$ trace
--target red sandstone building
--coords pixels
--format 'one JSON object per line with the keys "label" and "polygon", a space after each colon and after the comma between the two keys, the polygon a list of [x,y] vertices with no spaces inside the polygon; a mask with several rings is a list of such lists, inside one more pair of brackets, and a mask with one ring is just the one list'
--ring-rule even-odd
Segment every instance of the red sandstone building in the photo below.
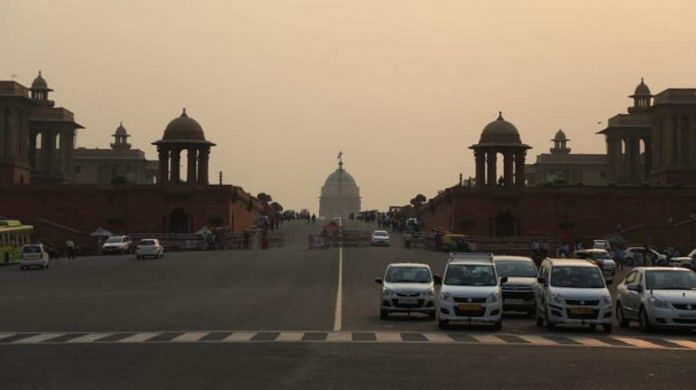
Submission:
{"label": "red sandstone building", "polygon": [[[606,138],[608,154],[608,185],[592,186],[582,184],[556,185],[550,183],[528,186],[525,180],[525,155],[529,147],[523,143],[516,127],[501,116],[484,128],[478,143],[472,146],[476,161],[476,186],[457,186],[445,189],[423,206],[421,213],[427,227],[440,227],[490,240],[523,242],[533,237],[555,241],[587,241],[619,235],[634,243],[662,246],[673,245],[690,250],[695,246],[696,204],[696,89],[668,89],[654,96],[642,81],[632,96],[634,103],[627,114],[620,114],[610,119],[608,127],[600,132]],[[496,166],[498,153],[503,155],[503,169],[500,177]]]}
{"label": "red sandstone building", "polygon": [[[167,125],[161,140],[156,141],[159,158],[158,184],[138,185],[124,183],[95,185],[73,184],[75,132],[83,127],[75,122],[71,112],[63,108],[56,108],[48,98],[49,87],[40,73],[29,89],[13,81],[0,81],[0,216],[30,222],[44,229],[37,234],[52,238],[58,242],[66,236],[79,240],[98,227],[106,227],[112,231],[126,233],[192,233],[206,226],[228,227],[233,231],[240,231],[252,225],[263,210],[263,206],[253,197],[238,187],[230,185],[210,185],[208,177],[210,149],[214,144],[206,139],[201,125],[184,112]],[[186,154],[187,178],[180,176],[180,160],[184,150]]]}

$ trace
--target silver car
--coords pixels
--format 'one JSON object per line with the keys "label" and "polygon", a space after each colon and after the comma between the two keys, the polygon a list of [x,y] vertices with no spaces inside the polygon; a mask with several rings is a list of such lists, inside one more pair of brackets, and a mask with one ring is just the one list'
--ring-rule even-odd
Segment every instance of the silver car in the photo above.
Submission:
{"label": "silver car", "polygon": [[427,314],[431,320],[436,318],[435,299],[435,285],[440,283],[441,279],[438,275],[433,275],[430,268],[427,264],[413,263],[393,263],[388,265],[383,278],[376,278],[375,282],[382,285],[380,300],[380,319],[386,319],[390,313],[420,313]]}
{"label": "silver car", "polygon": [[623,327],[627,327],[631,321],[638,321],[642,330],[647,331],[655,327],[669,327],[696,328],[696,273],[687,269],[668,267],[638,267],[628,274],[622,283],[618,285],[615,305],[617,322]]}

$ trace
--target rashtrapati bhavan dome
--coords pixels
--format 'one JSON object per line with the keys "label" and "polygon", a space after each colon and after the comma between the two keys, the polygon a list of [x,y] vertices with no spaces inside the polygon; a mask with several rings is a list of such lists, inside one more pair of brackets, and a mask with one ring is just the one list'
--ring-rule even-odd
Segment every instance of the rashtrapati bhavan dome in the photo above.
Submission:
{"label": "rashtrapati bhavan dome", "polygon": [[361,208],[361,201],[359,189],[353,177],[343,168],[342,153],[339,153],[339,167],[332,173],[327,178],[324,185],[321,190],[319,214],[321,217],[330,218],[338,216],[347,217],[352,213],[358,213]]}

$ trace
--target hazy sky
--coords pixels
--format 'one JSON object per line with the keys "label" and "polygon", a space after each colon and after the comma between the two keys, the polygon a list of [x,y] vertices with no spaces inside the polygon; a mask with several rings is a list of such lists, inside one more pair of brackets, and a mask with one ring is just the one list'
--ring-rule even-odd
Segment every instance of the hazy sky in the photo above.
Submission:
{"label": "hazy sky", "polygon": [[604,152],[603,138],[595,134],[611,115],[624,111],[631,102],[627,99],[643,75],[654,94],[668,87],[696,87],[696,1],[608,1],[425,1],[394,0],[218,1],[68,1],[0,0],[0,80],[14,75],[27,86],[41,68],[58,104],[72,110],[84,127],[78,137],[79,146],[107,147],[121,119],[132,136],[130,141],[153,159],[157,157],[151,142],[160,138],[167,123],[180,114],[182,107],[203,125],[207,138],[218,144],[212,151],[210,177],[217,181],[217,171],[224,170],[224,180],[254,193],[266,191],[288,208],[318,208],[319,188],[335,168],[337,151],[344,150],[345,166],[361,187],[364,208],[384,208],[391,204],[404,204],[418,192],[433,197],[439,189],[456,183],[459,173],[474,175],[473,152],[467,148],[477,142],[482,129],[499,111],[520,130],[523,142],[533,145],[528,161],[548,149],[555,130],[564,128],[574,152]]}

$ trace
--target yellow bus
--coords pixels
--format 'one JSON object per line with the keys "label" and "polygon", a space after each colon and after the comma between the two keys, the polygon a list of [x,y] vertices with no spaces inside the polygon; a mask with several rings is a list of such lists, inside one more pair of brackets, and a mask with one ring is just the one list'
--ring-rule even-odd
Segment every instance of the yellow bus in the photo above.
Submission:
{"label": "yellow bus", "polygon": [[21,250],[23,245],[31,243],[31,241],[34,229],[32,225],[23,225],[19,220],[0,220],[0,264],[18,263],[19,261]]}

